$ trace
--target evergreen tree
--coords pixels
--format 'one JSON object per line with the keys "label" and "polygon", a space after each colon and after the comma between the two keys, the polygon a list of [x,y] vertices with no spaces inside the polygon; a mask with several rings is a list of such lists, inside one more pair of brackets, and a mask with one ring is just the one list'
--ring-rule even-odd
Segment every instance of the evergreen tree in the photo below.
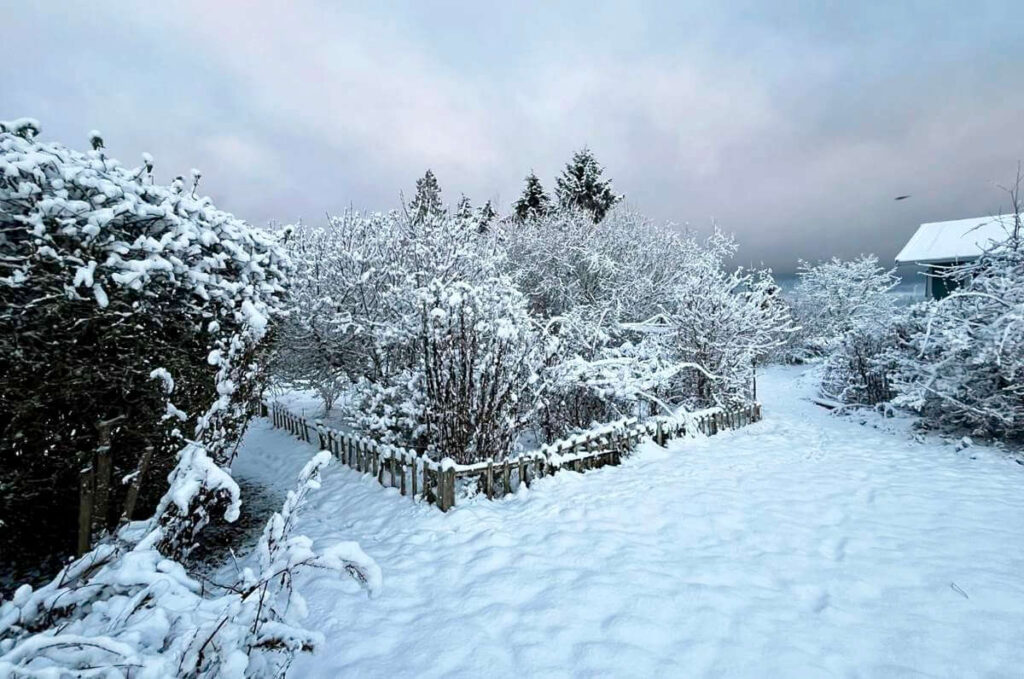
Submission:
{"label": "evergreen tree", "polygon": [[428,169],[423,177],[416,181],[416,193],[408,208],[414,223],[421,223],[426,220],[443,214],[444,210],[441,200],[441,190],[436,178],[432,171]]}
{"label": "evergreen tree", "polygon": [[556,178],[556,193],[561,207],[581,209],[591,214],[595,222],[600,222],[611,208],[623,198],[613,192],[611,180],[602,180],[603,169],[588,148],[584,148],[575,153],[560,177]]}
{"label": "evergreen tree", "polygon": [[516,220],[523,221],[542,216],[548,212],[551,202],[549,196],[545,193],[541,184],[533,171],[525,179],[525,186],[522,195],[514,205],[514,212]]}
{"label": "evergreen tree", "polygon": [[468,222],[472,221],[474,217],[473,210],[470,200],[463,193],[456,207],[455,218],[461,222]]}
{"label": "evergreen tree", "polygon": [[477,210],[476,219],[478,227],[478,231],[481,233],[486,233],[489,229],[490,225],[497,216],[490,200],[489,200]]}

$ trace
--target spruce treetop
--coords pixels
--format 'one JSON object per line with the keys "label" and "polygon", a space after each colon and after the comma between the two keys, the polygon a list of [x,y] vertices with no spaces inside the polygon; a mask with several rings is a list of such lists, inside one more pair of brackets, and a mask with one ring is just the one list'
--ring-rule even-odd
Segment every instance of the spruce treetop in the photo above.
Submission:
{"label": "spruce treetop", "polygon": [[491,223],[497,218],[497,213],[494,209],[490,200],[489,200],[477,210],[476,219],[479,233],[484,233],[488,231]]}
{"label": "spruce treetop", "polygon": [[551,204],[550,197],[545,193],[540,181],[532,170],[525,180],[524,192],[514,205],[514,213],[516,220],[523,221],[542,216],[550,210]]}
{"label": "spruce treetop", "polygon": [[409,205],[409,212],[414,222],[419,223],[442,214],[444,210],[441,200],[441,191],[438,181],[431,170],[427,169],[423,177],[416,181],[416,191],[413,199]]}
{"label": "spruce treetop", "polygon": [[600,222],[614,205],[621,201],[623,196],[614,194],[611,180],[602,179],[603,168],[596,160],[593,153],[585,146],[583,149],[574,153],[573,157],[556,181],[556,194],[561,208],[581,209],[591,214],[595,222]]}

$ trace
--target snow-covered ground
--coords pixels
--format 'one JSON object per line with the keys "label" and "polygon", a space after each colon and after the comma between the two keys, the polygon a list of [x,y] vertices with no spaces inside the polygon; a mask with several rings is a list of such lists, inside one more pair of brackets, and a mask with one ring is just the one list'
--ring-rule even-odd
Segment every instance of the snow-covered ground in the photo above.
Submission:
{"label": "snow-covered ground", "polygon": [[[319,655],[302,657],[291,670],[294,677],[407,677],[724,676],[1021,677],[1024,654],[1024,469],[1006,454],[982,448],[960,450],[936,440],[918,444],[897,426],[877,428],[832,415],[802,398],[810,391],[798,368],[770,368],[759,381],[766,421],[742,430],[699,441],[673,442],[667,451],[650,444],[622,465],[582,474],[564,472],[502,501],[469,500],[444,515],[432,506],[412,502],[339,465],[328,471],[299,525],[321,545],[354,538],[383,568],[383,590],[375,600],[356,593],[334,576],[309,577],[301,584],[310,604],[309,626],[321,629],[329,640]],[[247,436],[235,473],[243,477],[285,489],[314,450],[260,421]]]}

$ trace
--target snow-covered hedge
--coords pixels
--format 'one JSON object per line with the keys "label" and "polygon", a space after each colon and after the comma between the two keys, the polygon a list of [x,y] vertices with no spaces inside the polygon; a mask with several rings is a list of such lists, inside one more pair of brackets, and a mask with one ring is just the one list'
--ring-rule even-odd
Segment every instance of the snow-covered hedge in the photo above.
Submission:
{"label": "snow-covered hedge", "polygon": [[[36,523],[36,540],[47,542],[38,525],[46,508],[59,507],[74,526],[78,470],[92,461],[97,419],[125,416],[111,438],[116,480],[133,471],[144,443],[157,446],[160,459],[143,482],[158,497],[150,520],[131,522],[113,512],[99,524],[119,527],[37,591],[25,584],[0,606],[0,676],[207,677],[279,676],[295,653],[313,648],[319,637],[296,626],[305,606],[292,586],[295,571],[307,566],[349,574],[373,590],[380,581],[379,570],[351,543],[316,553],[307,537],[292,535],[296,512],[331,456],[322,452],[303,469],[299,488],[270,520],[251,560],[229,583],[197,582],[188,560],[203,527],[220,513],[230,522],[240,515],[240,490],[224,466],[258,403],[265,378],[266,342],[271,322],[281,315],[289,262],[275,237],[232,217],[196,195],[198,172],[188,189],[180,178],[167,187],[154,184],[148,156],[140,168],[126,169],[104,155],[100,134],[92,133],[93,150],[85,154],[37,140],[38,123],[24,120],[0,124],[0,272],[3,457],[4,518]],[[50,485],[34,494],[29,489],[45,474]],[[118,491],[110,504],[119,509]]]}
{"label": "snow-covered hedge", "polygon": [[[222,211],[196,192],[200,176],[195,170],[189,183],[179,176],[168,187],[154,182],[152,158],[145,154],[139,167],[126,167],[106,156],[99,132],[91,135],[92,149],[85,153],[38,139],[39,123],[25,119],[0,124],[0,439],[0,517],[0,545],[18,543],[18,535],[46,536],[42,543],[62,549],[73,545],[75,522],[78,475],[97,446],[98,422],[123,416],[112,433],[113,479],[134,474],[145,445],[156,447],[138,508],[143,515],[153,510],[183,439],[198,431],[210,457],[224,462],[256,405],[264,376],[265,333],[282,304],[288,262],[275,237]],[[111,515],[100,519],[113,528],[127,487],[117,483],[112,491]]]}

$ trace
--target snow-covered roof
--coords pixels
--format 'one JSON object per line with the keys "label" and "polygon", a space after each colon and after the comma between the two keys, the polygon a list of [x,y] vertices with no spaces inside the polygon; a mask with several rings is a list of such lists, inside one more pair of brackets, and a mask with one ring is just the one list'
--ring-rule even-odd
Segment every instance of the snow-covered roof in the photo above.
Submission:
{"label": "snow-covered roof", "polygon": [[970,260],[976,258],[996,244],[1005,240],[1012,230],[1013,224],[1013,215],[1002,215],[922,224],[895,258],[898,263],[916,262],[921,263],[944,262],[959,260]]}

